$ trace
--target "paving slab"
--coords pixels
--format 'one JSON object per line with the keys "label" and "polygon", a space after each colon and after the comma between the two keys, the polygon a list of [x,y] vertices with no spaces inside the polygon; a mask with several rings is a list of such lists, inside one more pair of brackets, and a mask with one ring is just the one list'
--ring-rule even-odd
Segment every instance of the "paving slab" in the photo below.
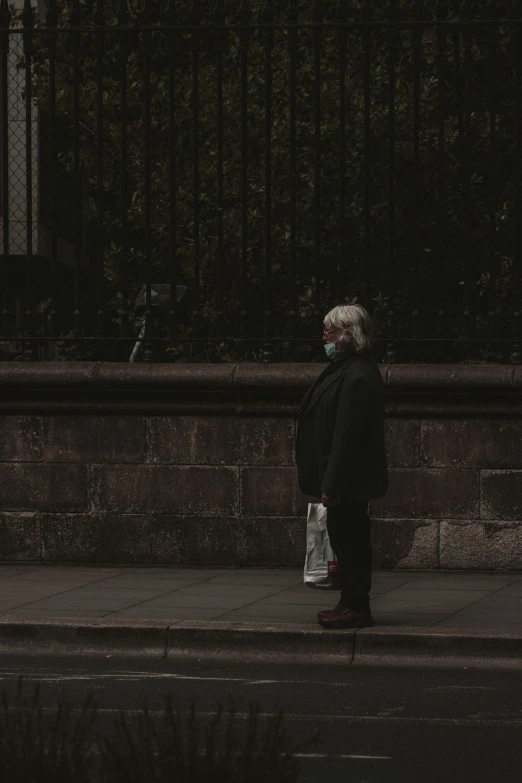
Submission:
{"label": "paving slab", "polygon": [[303,580],[302,573],[293,574],[280,574],[269,572],[265,574],[254,574],[250,575],[246,573],[224,575],[218,576],[210,580],[209,583],[215,584],[260,585],[276,585],[289,586],[301,584]]}
{"label": "paving slab", "polygon": [[506,595],[502,592],[489,595],[483,598],[480,603],[481,608],[485,608],[491,610],[498,611],[502,609],[515,609],[522,610],[522,596],[512,596]]}
{"label": "paving slab", "polygon": [[438,624],[440,627],[474,629],[493,629],[498,630],[515,629],[522,630],[522,610],[518,609],[501,609],[493,611],[486,611],[473,608],[466,609],[444,618]]}
{"label": "paving slab", "polygon": [[17,609],[27,608],[26,609],[59,610],[69,611],[71,615],[76,614],[76,610],[85,611],[116,611],[136,605],[136,601],[132,599],[121,599],[109,597],[102,600],[94,601],[91,599],[64,600],[60,597],[50,599],[46,599],[21,605]]}
{"label": "paving slab", "polygon": [[42,591],[48,591],[53,590],[59,592],[64,592],[71,589],[92,584],[96,584],[101,580],[77,579],[41,579],[23,580],[18,577],[2,580],[2,594],[14,594],[19,592]]}
{"label": "paving slab", "polygon": [[409,591],[402,588],[398,588],[383,595],[379,595],[373,600],[371,605],[375,611],[390,610],[416,612],[430,611],[451,614],[489,596],[489,591],[446,590],[420,591]]}
{"label": "paving slab", "polygon": [[284,586],[278,585],[250,585],[218,584],[212,583],[212,588],[204,582],[185,586],[181,586],[174,591],[177,596],[198,596],[203,599],[210,595],[215,596],[226,596],[234,598],[240,596],[244,598],[259,599],[273,595],[285,590]]}
{"label": "paving slab", "polygon": [[259,624],[268,625],[275,628],[280,627],[283,623],[288,626],[300,626],[315,631],[319,627],[315,616],[311,617],[308,615],[298,615],[294,616],[290,619],[282,619],[279,617],[274,618],[271,614],[265,614],[251,615],[246,612],[233,612],[214,618],[210,618],[218,621],[225,621],[233,623],[247,623],[254,627]]}
{"label": "paving slab", "polygon": [[126,618],[139,619],[164,619],[170,622],[177,622],[181,620],[213,620],[223,615],[224,609],[216,609],[173,607],[157,606],[148,608],[145,616],[142,608],[134,606],[111,614],[111,619],[122,619]]}
{"label": "paving slab", "polygon": [[280,605],[273,605],[269,607],[265,604],[257,603],[231,611],[226,614],[222,613],[222,619],[230,620],[252,618],[256,617],[261,618],[268,618],[275,622],[305,622],[309,621],[317,625],[317,612],[322,608],[318,606],[300,605],[294,605],[290,606]]}
{"label": "paving slab", "polygon": [[0,580],[6,579],[15,575],[25,573],[27,574],[34,569],[29,567],[7,566],[0,566]]}
{"label": "paving slab", "polygon": [[497,595],[502,595],[508,597],[508,596],[515,597],[522,597],[522,582],[513,583],[498,591]]}
{"label": "paving slab", "polygon": [[391,628],[396,627],[422,627],[426,628],[433,627],[441,623],[446,618],[445,614],[425,612],[423,613],[393,613],[395,612],[385,613],[374,611],[373,616],[377,627],[387,627]]}
{"label": "paving slab", "polygon": [[174,590],[186,586],[201,584],[205,584],[208,580],[199,578],[195,576],[191,577],[171,577],[139,576],[133,577],[132,575],[124,574],[99,582],[104,589],[125,589],[131,587],[156,587],[167,590]]}
{"label": "paving slab", "polygon": [[186,578],[195,576],[199,579],[208,579],[215,576],[233,573],[240,573],[240,569],[212,568],[197,568],[180,566],[164,567],[152,567],[136,566],[119,569],[121,572],[130,575],[135,575],[136,577],[148,575],[158,578],[165,577],[170,578],[177,577]]}
{"label": "paving slab", "polygon": [[476,590],[483,591],[489,589],[492,591],[502,589],[516,581],[513,577],[496,575],[487,575],[487,577],[479,577],[467,575],[452,576],[442,575],[430,578],[426,577],[409,580],[404,584],[404,589],[413,590],[437,590],[441,589],[470,590]]}
{"label": "paving slab", "polygon": [[140,586],[134,587],[130,585],[113,589],[102,586],[92,585],[82,586],[61,594],[65,600],[73,600],[78,598],[95,600],[107,598],[108,596],[122,599],[133,598],[140,602],[146,600],[173,592],[170,584],[159,587]]}
{"label": "paving slab", "polygon": [[316,606],[320,608],[332,608],[338,604],[340,593],[328,591],[324,593],[309,590],[305,593],[297,592],[283,591],[267,596],[263,603],[264,606],[268,607],[272,605],[286,605],[290,606],[297,605],[304,605]]}
{"label": "paving slab", "polygon": [[111,614],[109,610],[101,611],[94,611],[91,609],[85,610],[76,608],[58,609],[41,609],[43,608],[33,609],[20,607],[16,608],[16,615],[25,617],[72,618],[76,617],[89,618],[99,618]]}
{"label": "paving slab", "polygon": [[117,575],[123,572],[125,568],[114,568],[91,566],[93,567],[67,566],[40,566],[31,568],[26,574],[26,579],[37,578],[41,578],[44,574],[46,579],[56,578],[60,579],[81,578],[85,576],[94,578]]}
{"label": "paving slab", "polygon": [[210,609],[233,610],[250,603],[256,599],[249,599],[242,596],[238,597],[213,595],[205,596],[181,595],[177,592],[173,592],[145,602],[141,605],[145,611],[149,607],[161,607],[203,608]]}

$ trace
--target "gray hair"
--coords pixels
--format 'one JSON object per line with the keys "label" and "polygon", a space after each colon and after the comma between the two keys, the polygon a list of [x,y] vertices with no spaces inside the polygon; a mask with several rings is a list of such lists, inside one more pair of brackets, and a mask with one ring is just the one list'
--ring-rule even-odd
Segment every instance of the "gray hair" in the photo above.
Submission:
{"label": "gray hair", "polygon": [[358,353],[368,350],[372,344],[373,325],[370,316],[363,306],[356,304],[350,304],[348,305],[340,305],[332,309],[326,316],[324,320],[324,325],[341,333],[336,342],[341,349],[353,348]]}

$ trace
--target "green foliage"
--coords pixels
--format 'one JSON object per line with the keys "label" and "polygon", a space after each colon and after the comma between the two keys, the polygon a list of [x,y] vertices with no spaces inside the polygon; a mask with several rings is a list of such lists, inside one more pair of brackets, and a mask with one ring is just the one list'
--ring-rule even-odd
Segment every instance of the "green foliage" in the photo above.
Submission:
{"label": "green foliage", "polygon": [[[227,29],[223,36],[223,204],[218,203],[217,62],[221,44],[219,34],[204,25],[209,20],[208,3],[202,3],[199,38],[186,31],[112,32],[118,21],[108,13],[101,84],[103,91],[103,135],[97,134],[97,63],[94,31],[59,33],[56,63],[57,111],[61,121],[58,162],[70,174],[74,167],[73,102],[75,85],[72,52],[79,49],[79,156],[89,180],[89,194],[83,206],[95,237],[98,199],[97,152],[103,152],[103,226],[105,286],[112,331],[117,334],[122,318],[145,281],[146,263],[151,264],[152,280],[185,282],[198,289],[203,334],[213,335],[221,306],[226,334],[238,334],[240,309],[247,312],[247,335],[262,335],[264,311],[274,305],[273,334],[285,336],[290,328],[289,313],[295,303],[297,334],[314,335],[327,309],[343,301],[361,301],[373,314],[381,334],[385,322],[381,318],[391,307],[399,316],[399,334],[409,335],[411,311],[419,311],[424,335],[432,334],[433,313],[440,309],[447,314],[445,333],[457,337],[465,330],[459,318],[464,306],[477,302],[480,329],[494,310],[497,334],[511,335],[511,313],[518,304],[516,284],[520,267],[515,196],[520,165],[516,134],[518,27],[507,24],[514,3],[496,3],[497,15],[505,17],[495,49],[490,26],[474,27],[470,48],[470,71],[466,70],[466,34],[453,29],[445,34],[442,61],[439,55],[441,40],[434,25],[422,27],[417,44],[411,28],[351,28],[346,35],[345,216],[340,226],[339,38],[331,26],[319,34],[307,27],[298,31],[296,54],[296,265],[292,266],[290,190],[290,38],[287,28],[275,29],[270,57],[272,78],[271,195],[272,301],[268,295],[265,252],[265,35],[257,28],[248,40],[246,111],[247,194],[242,194],[241,32]],[[122,41],[127,40],[127,88],[128,244],[125,252],[121,196],[122,158],[120,138]],[[34,37],[32,93],[42,111],[48,111],[49,62],[44,35]],[[315,44],[320,45],[320,199],[317,212],[314,163]],[[372,49],[368,67],[370,81],[370,127],[365,135],[365,40]],[[416,73],[420,99],[418,160],[413,149]],[[394,163],[390,168],[390,72],[394,95]],[[94,24],[94,0],[80,0],[82,24]],[[199,233],[195,228],[194,162],[199,165]],[[199,140],[194,140],[194,62],[197,68]],[[150,148],[145,142],[144,98],[150,89]],[[186,1],[175,3],[177,23],[186,20],[191,5]],[[413,18],[413,2],[395,3],[400,18]],[[58,0],[59,26],[67,25],[70,12],[64,0]],[[219,269],[219,218],[222,205],[224,268]],[[144,51],[148,38],[151,87],[144,82]],[[226,21],[237,21],[235,0],[225,0]],[[286,1],[274,3],[276,22],[286,20]],[[449,3],[449,20],[458,19],[465,3]],[[337,12],[334,0],[321,3],[328,20]],[[141,19],[137,0],[129,0],[132,23]],[[176,129],[176,154],[171,159],[168,128]],[[250,20],[259,22],[264,7],[256,2]],[[146,189],[145,162],[150,151],[150,193]],[[298,19],[311,20],[311,4],[307,2]],[[157,3],[152,3],[152,23],[161,25]],[[128,301],[122,301],[123,275],[128,276]],[[170,200],[175,199],[175,232],[170,222]],[[440,145],[441,105],[444,125],[444,157]],[[369,188],[369,224],[365,220],[365,192]],[[466,109],[470,106],[470,138],[466,138]],[[170,76],[174,79],[174,105],[169,102]],[[171,192],[170,179],[173,162],[177,186]],[[360,3],[352,3],[348,16],[358,14]],[[438,202],[441,173],[443,203]],[[246,232],[241,221],[246,203]],[[428,19],[435,4],[427,3]],[[147,207],[151,218],[148,235]]]}

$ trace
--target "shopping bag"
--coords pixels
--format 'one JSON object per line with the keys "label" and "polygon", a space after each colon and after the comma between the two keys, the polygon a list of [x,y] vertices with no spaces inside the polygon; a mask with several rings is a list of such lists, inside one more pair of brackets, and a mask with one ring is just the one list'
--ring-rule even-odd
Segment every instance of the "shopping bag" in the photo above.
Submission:
{"label": "shopping bag", "polygon": [[309,503],[308,507],[307,530],[307,541],[306,556],[304,568],[304,583],[311,587],[322,589],[336,589],[333,578],[339,574],[339,565],[336,557],[330,545],[327,529],[327,508],[321,503]]}

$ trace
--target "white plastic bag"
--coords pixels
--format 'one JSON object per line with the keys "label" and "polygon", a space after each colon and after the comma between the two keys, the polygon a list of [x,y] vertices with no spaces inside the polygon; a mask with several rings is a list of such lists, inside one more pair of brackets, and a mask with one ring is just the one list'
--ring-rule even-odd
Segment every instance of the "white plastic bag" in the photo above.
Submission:
{"label": "white plastic bag", "polygon": [[327,508],[321,503],[309,503],[308,507],[307,530],[307,546],[304,570],[304,583],[311,587],[325,589],[334,589],[332,582],[332,576],[338,573],[338,563],[330,544],[327,529]]}

